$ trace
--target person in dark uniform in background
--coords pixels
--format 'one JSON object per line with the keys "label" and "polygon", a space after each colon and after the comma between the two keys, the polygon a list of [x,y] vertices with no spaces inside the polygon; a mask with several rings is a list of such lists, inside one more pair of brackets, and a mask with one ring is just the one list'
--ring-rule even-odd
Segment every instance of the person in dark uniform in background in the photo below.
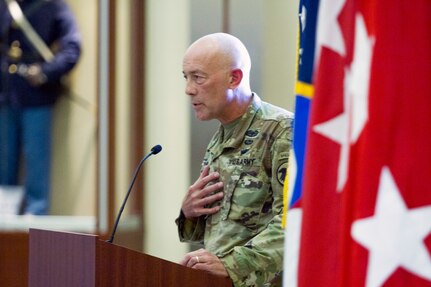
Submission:
{"label": "person in dark uniform in background", "polygon": [[[81,49],[81,40],[79,31],[73,14],[65,2],[61,0],[0,0],[0,68],[1,72],[0,85],[0,185],[20,185],[19,170],[23,171],[24,178],[25,198],[21,213],[36,215],[44,215],[49,213],[51,147],[51,129],[54,104],[61,94],[62,86],[62,79],[75,65],[80,57]],[[19,17],[16,7],[20,8],[24,17]],[[21,162],[25,164],[23,169],[19,168]]]}

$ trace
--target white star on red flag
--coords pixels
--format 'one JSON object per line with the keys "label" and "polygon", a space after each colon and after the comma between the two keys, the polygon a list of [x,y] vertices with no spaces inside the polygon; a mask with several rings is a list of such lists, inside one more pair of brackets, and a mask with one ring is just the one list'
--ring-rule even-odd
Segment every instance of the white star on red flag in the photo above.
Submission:
{"label": "white star on red flag", "polygon": [[424,240],[431,231],[431,205],[409,209],[404,201],[392,175],[388,168],[384,167],[381,173],[375,210],[375,214],[371,217],[356,220],[352,225],[351,233],[353,238],[359,243],[369,250],[369,259],[366,278],[366,287],[379,287],[385,282],[398,267],[402,267],[412,273],[431,281],[431,258],[425,245]]}
{"label": "white star on red flag", "polygon": [[318,133],[332,140],[340,145],[340,152],[337,181],[337,191],[342,191],[347,179],[349,155],[350,145],[355,143],[364,127],[368,118],[368,104],[370,71],[372,56],[372,50],[374,42],[374,38],[369,38],[366,29],[362,16],[358,14],[356,17],[355,34],[355,43],[354,58],[350,68],[346,68],[344,83],[344,110],[342,114],[326,122],[314,126],[313,130]]}
{"label": "white star on red flag", "polygon": [[317,53],[316,62],[318,62],[320,52],[322,45],[336,52],[341,56],[344,56],[346,52],[346,48],[340,26],[337,19],[340,14],[343,7],[345,6],[346,0],[335,0],[333,1],[321,1],[319,9],[319,23],[322,23],[322,25],[318,27],[317,40],[317,46],[316,51]]}

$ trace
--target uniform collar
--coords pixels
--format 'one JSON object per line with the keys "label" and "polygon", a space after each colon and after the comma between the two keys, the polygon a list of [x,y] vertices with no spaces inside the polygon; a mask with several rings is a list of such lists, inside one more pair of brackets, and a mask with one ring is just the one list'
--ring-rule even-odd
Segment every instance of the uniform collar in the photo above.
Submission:
{"label": "uniform collar", "polygon": [[252,100],[248,107],[246,111],[241,117],[233,131],[233,136],[228,140],[224,146],[224,148],[236,148],[240,146],[244,140],[245,134],[251,125],[255,117],[256,113],[260,110],[261,106],[261,100],[257,94],[253,93],[252,96]]}

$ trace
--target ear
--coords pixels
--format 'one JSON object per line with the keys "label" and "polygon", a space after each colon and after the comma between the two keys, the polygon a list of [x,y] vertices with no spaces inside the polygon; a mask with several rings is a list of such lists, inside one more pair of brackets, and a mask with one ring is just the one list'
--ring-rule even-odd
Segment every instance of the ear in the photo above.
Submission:
{"label": "ear", "polygon": [[233,89],[237,88],[240,84],[242,80],[243,76],[243,74],[242,70],[238,69],[234,69],[231,71],[230,80],[230,88]]}

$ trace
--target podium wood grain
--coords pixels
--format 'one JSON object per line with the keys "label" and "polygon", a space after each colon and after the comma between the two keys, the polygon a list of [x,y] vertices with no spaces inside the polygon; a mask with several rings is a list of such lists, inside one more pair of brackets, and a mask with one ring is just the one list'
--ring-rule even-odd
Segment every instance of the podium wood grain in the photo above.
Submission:
{"label": "podium wood grain", "polygon": [[206,272],[191,269],[172,262],[99,240],[97,236],[91,235],[31,229],[30,233],[29,270],[29,287],[46,287],[55,286],[74,287],[78,286],[83,287],[103,286],[116,287],[136,287],[140,286],[163,287],[231,287],[232,283],[229,279],[212,275]]}

